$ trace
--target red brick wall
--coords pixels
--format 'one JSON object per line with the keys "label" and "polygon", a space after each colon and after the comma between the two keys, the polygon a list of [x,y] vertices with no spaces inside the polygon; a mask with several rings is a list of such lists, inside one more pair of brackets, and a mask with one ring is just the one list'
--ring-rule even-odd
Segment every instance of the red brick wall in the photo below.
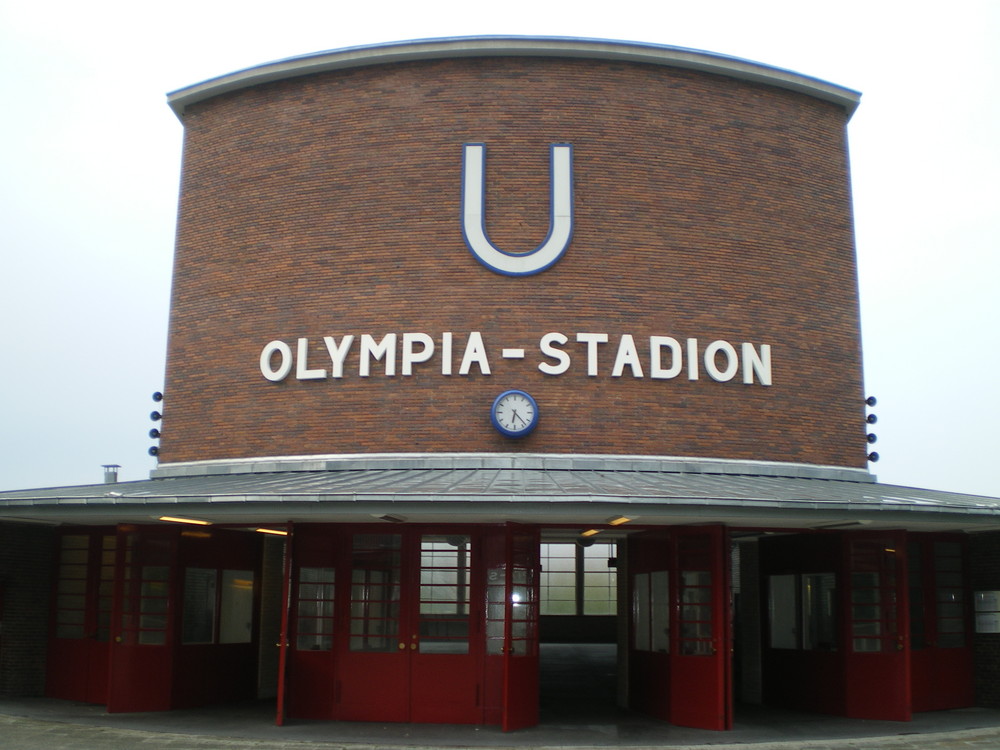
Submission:
{"label": "red brick wall", "polygon": [[[650,65],[567,59],[499,58],[428,61],[340,71],[266,84],[190,106],[184,117],[186,136],[160,460],[166,462],[236,457],[364,452],[518,451],[699,456],[865,466],[865,454],[857,292],[843,108],[797,93],[697,72]],[[341,380],[267,382],[257,360],[265,343],[310,338],[310,367],[330,367],[322,336],[425,332],[439,341],[442,331],[455,331],[454,373],[470,330],[483,332],[493,375],[442,376],[438,356],[408,376],[385,377],[378,362],[369,378],[359,378],[357,340]],[[487,229],[494,243],[510,252],[535,248],[548,232],[549,143],[573,143],[575,234],[564,258],[535,277],[508,278],[484,269],[464,247],[460,218],[462,145],[465,141],[487,143]],[[650,380],[645,343],[651,335],[772,345],[773,386],[698,379]],[[538,400],[543,421],[532,435],[516,443],[502,438],[491,427],[487,412],[496,394],[512,386],[528,390]],[[538,372],[538,339],[551,330],[570,336],[571,370],[556,377]],[[619,335],[633,334],[647,370],[643,379],[610,376]],[[576,332],[608,332],[599,377],[587,377],[583,345],[572,343]],[[525,347],[524,361],[502,360],[500,347]]]}

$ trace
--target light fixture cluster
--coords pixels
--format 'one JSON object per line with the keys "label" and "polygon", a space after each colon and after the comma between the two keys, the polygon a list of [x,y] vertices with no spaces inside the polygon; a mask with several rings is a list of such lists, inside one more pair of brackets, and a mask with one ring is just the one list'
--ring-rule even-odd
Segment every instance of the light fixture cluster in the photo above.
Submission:
{"label": "light fixture cluster", "polygon": [[162,516],[158,517],[158,521],[205,526],[212,525],[212,522],[204,520],[181,517],[173,516]]}
{"label": "light fixture cluster", "polygon": [[[877,421],[877,417],[874,413],[869,412],[866,417],[866,423],[873,426]],[[878,401],[874,396],[870,396],[865,399],[865,405],[869,408],[874,407]],[[879,459],[879,454],[872,450],[867,457],[868,461],[876,463]],[[874,444],[877,440],[877,436],[873,433],[869,432],[866,437],[867,444]]]}
{"label": "light fixture cluster", "polygon": [[[155,422],[159,422],[162,418],[162,414],[159,410],[155,410],[150,413],[150,419]],[[162,436],[159,429],[155,427],[148,432],[151,439],[158,439]],[[152,400],[158,403],[163,400],[163,393],[158,391],[152,394]],[[149,455],[156,457],[159,453],[159,446],[153,445],[148,450]]]}
{"label": "light fixture cluster", "polygon": [[[580,532],[577,543],[583,546],[589,546],[594,543],[593,537],[601,533],[604,529],[596,528],[590,528]],[[605,520],[605,524],[612,527],[618,527],[630,522],[636,518],[636,516],[620,516],[622,515],[609,518]]]}
{"label": "light fixture cluster", "polygon": [[[213,525],[213,522],[205,520],[186,517],[164,515],[156,518],[162,522],[184,524],[198,526],[208,526]],[[288,530],[260,527],[254,529],[255,532],[280,536],[289,536]]]}

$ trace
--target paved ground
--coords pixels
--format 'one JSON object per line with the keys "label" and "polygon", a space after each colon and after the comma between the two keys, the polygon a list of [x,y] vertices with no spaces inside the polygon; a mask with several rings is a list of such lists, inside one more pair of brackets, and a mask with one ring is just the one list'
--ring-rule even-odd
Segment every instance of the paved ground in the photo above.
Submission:
{"label": "paved ground", "polygon": [[871,722],[763,711],[746,713],[733,732],[721,733],[677,728],[624,713],[618,722],[589,724],[584,720],[568,723],[549,721],[534,729],[505,734],[493,727],[364,724],[329,722],[291,722],[282,728],[274,726],[271,706],[262,704],[150,714],[105,714],[99,707],[45,699],[0,701],[0,747],[4,750],[118,750],[146,749],[183,750],[219,750],[237,748],[252,750],[433,750],[452,749],[499,750],[533,748],[537,750],[605,750],[610,747],[623,747],[633,750],[901,750],[1000,750],[1000,712],[980,709],[920,714],[910,723]]}

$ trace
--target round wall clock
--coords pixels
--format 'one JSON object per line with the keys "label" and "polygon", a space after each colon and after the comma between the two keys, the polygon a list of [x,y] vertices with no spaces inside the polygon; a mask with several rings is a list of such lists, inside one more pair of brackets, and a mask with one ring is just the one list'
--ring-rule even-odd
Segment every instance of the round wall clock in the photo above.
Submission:
{"label": "round wall clock", "polygon": [[537,426],[539,415],[537,403],[528,393],[520,390],[509,390],[502,393],[494,400],[490,414],[492,423],[499,432],[507,437],[516,438],[526,436]]}

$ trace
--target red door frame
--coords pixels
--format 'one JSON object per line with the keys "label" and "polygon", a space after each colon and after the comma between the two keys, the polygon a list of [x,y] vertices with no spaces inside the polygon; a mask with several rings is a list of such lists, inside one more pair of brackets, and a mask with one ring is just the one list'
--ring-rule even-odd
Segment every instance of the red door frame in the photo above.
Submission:
{"label": "red door frame", "polygon": [[279,651],[278,664],[275,725],[283,727],[286,716],[286,680],[290,642],[289,628],[290,624],[292,581],[291,582],[294,538],[294,525],[290,520],[285,527],[282,578],[282,595],[281,620],[278,645]]}
{"label": "red door frame", "polygon": [[[56,559],[62,561],[62,539],[67,536],[87,537],[86,555],[83,564],[85,571],[83,581],[84,591],[80,593],[62,592],[58,584],[62,578],[58,574],[51,595],[51,619],[47,655],[46,696],[97,704],[105,704],[108,698],[109,668],[110,622],[102,622],[102,615],[111,618],[109,609],[102,610],[102,602],[108,602],[109,608],[113,597],[101,591],[104,583],[113,585],[115,561],[107,562],[104,556],[115,552],[104,547],[106,537],[116,538],[114,528],[81,527],[67,530],[56,537]],[[82,617],[79,637],[59,637],[57,620],[60,610],[60,600],[67,593],[83,602],[77,609]]]}
{"label": "red door frame", "polygon": [[[412,574],[407,563],[411,556],[413,529],[383,525],[375,528],[353,527],[344,530],[341,547],[343,553],[337,573],[335,628],[334,641],[335,695],[334,718],[349,721],[409,722],[409,661],[410,641],[408,610],[412,599]],[[354,545],[365,537],[381,537],[382,541],[370,540],[371,547]],[[356,619],[362,623],[360,632],[353,633]],[[355,649],[352,638],[365,640]],[[391,539],[391,547],[382,543]]]}
{"label": "red door frame", "polygon": [[[910,650],[912,693],[912,708],[914,712],[963,708],[974,706],[974,660],[972,642],[971,592],[968,587],[968,558],[967,539],[964,535],[909,533],[908,538],[908,572],[910,596]],[[958,555],[939,555],[941,544],[954,545]],[[949,621],[954,623],[961,619],[961,630],[941,629],[941,624]],[[961,645],[947,643],[948,638],[961,640]],[[958,579],[950,582],[946,577]]]}
{"label": "red door frame", "polygon": [[732,635],[728,532],[724,525],[697,527],[678,527],[673,530],[673,611],[670,676],[671,723],[681,726],[715,730],[730,730],[733,722],[732,685]]}
{"label": "red door frame", "polygon": [[[733,718],[732,693],[732,635],[728,533],[724,526],[675,527],[646,532],[629,538],[629,590],[633,605],[630,609],[629,638],[630,706],[679,726],[716,730],[731,730]],[[669,644],[665,652],[636,648],[637,575],[665,572],[669,575]],[[652,593],[645,607],[652,612]]]}
{"label": "red door frame", "polygon": [[844,649],[846,712],[847,718],[907,721],[911,720],[911,688],[906,533],[902,531],[871,531],[867,532],[849,532],[844,535],[842,626],[845,640]]}
{"label": "red door frame", "polygon": [[[134,527],[122,525],[118,530],[114,603],[112,610],[109,693],[107,707],[108,713],[168,710],[171,705],[172,675],[178,595],[177,552],[179,529],[158,528],[138,530]],[[162,619],[163,627],[154,627]]]}
{"label": "red door frame", "polygon": [[503,700],[501,727],[504,732],[536,726],[539,720],[539,636],[540,535],[538,528],[508,523],[506,529],[505,598],[503,664]]}

